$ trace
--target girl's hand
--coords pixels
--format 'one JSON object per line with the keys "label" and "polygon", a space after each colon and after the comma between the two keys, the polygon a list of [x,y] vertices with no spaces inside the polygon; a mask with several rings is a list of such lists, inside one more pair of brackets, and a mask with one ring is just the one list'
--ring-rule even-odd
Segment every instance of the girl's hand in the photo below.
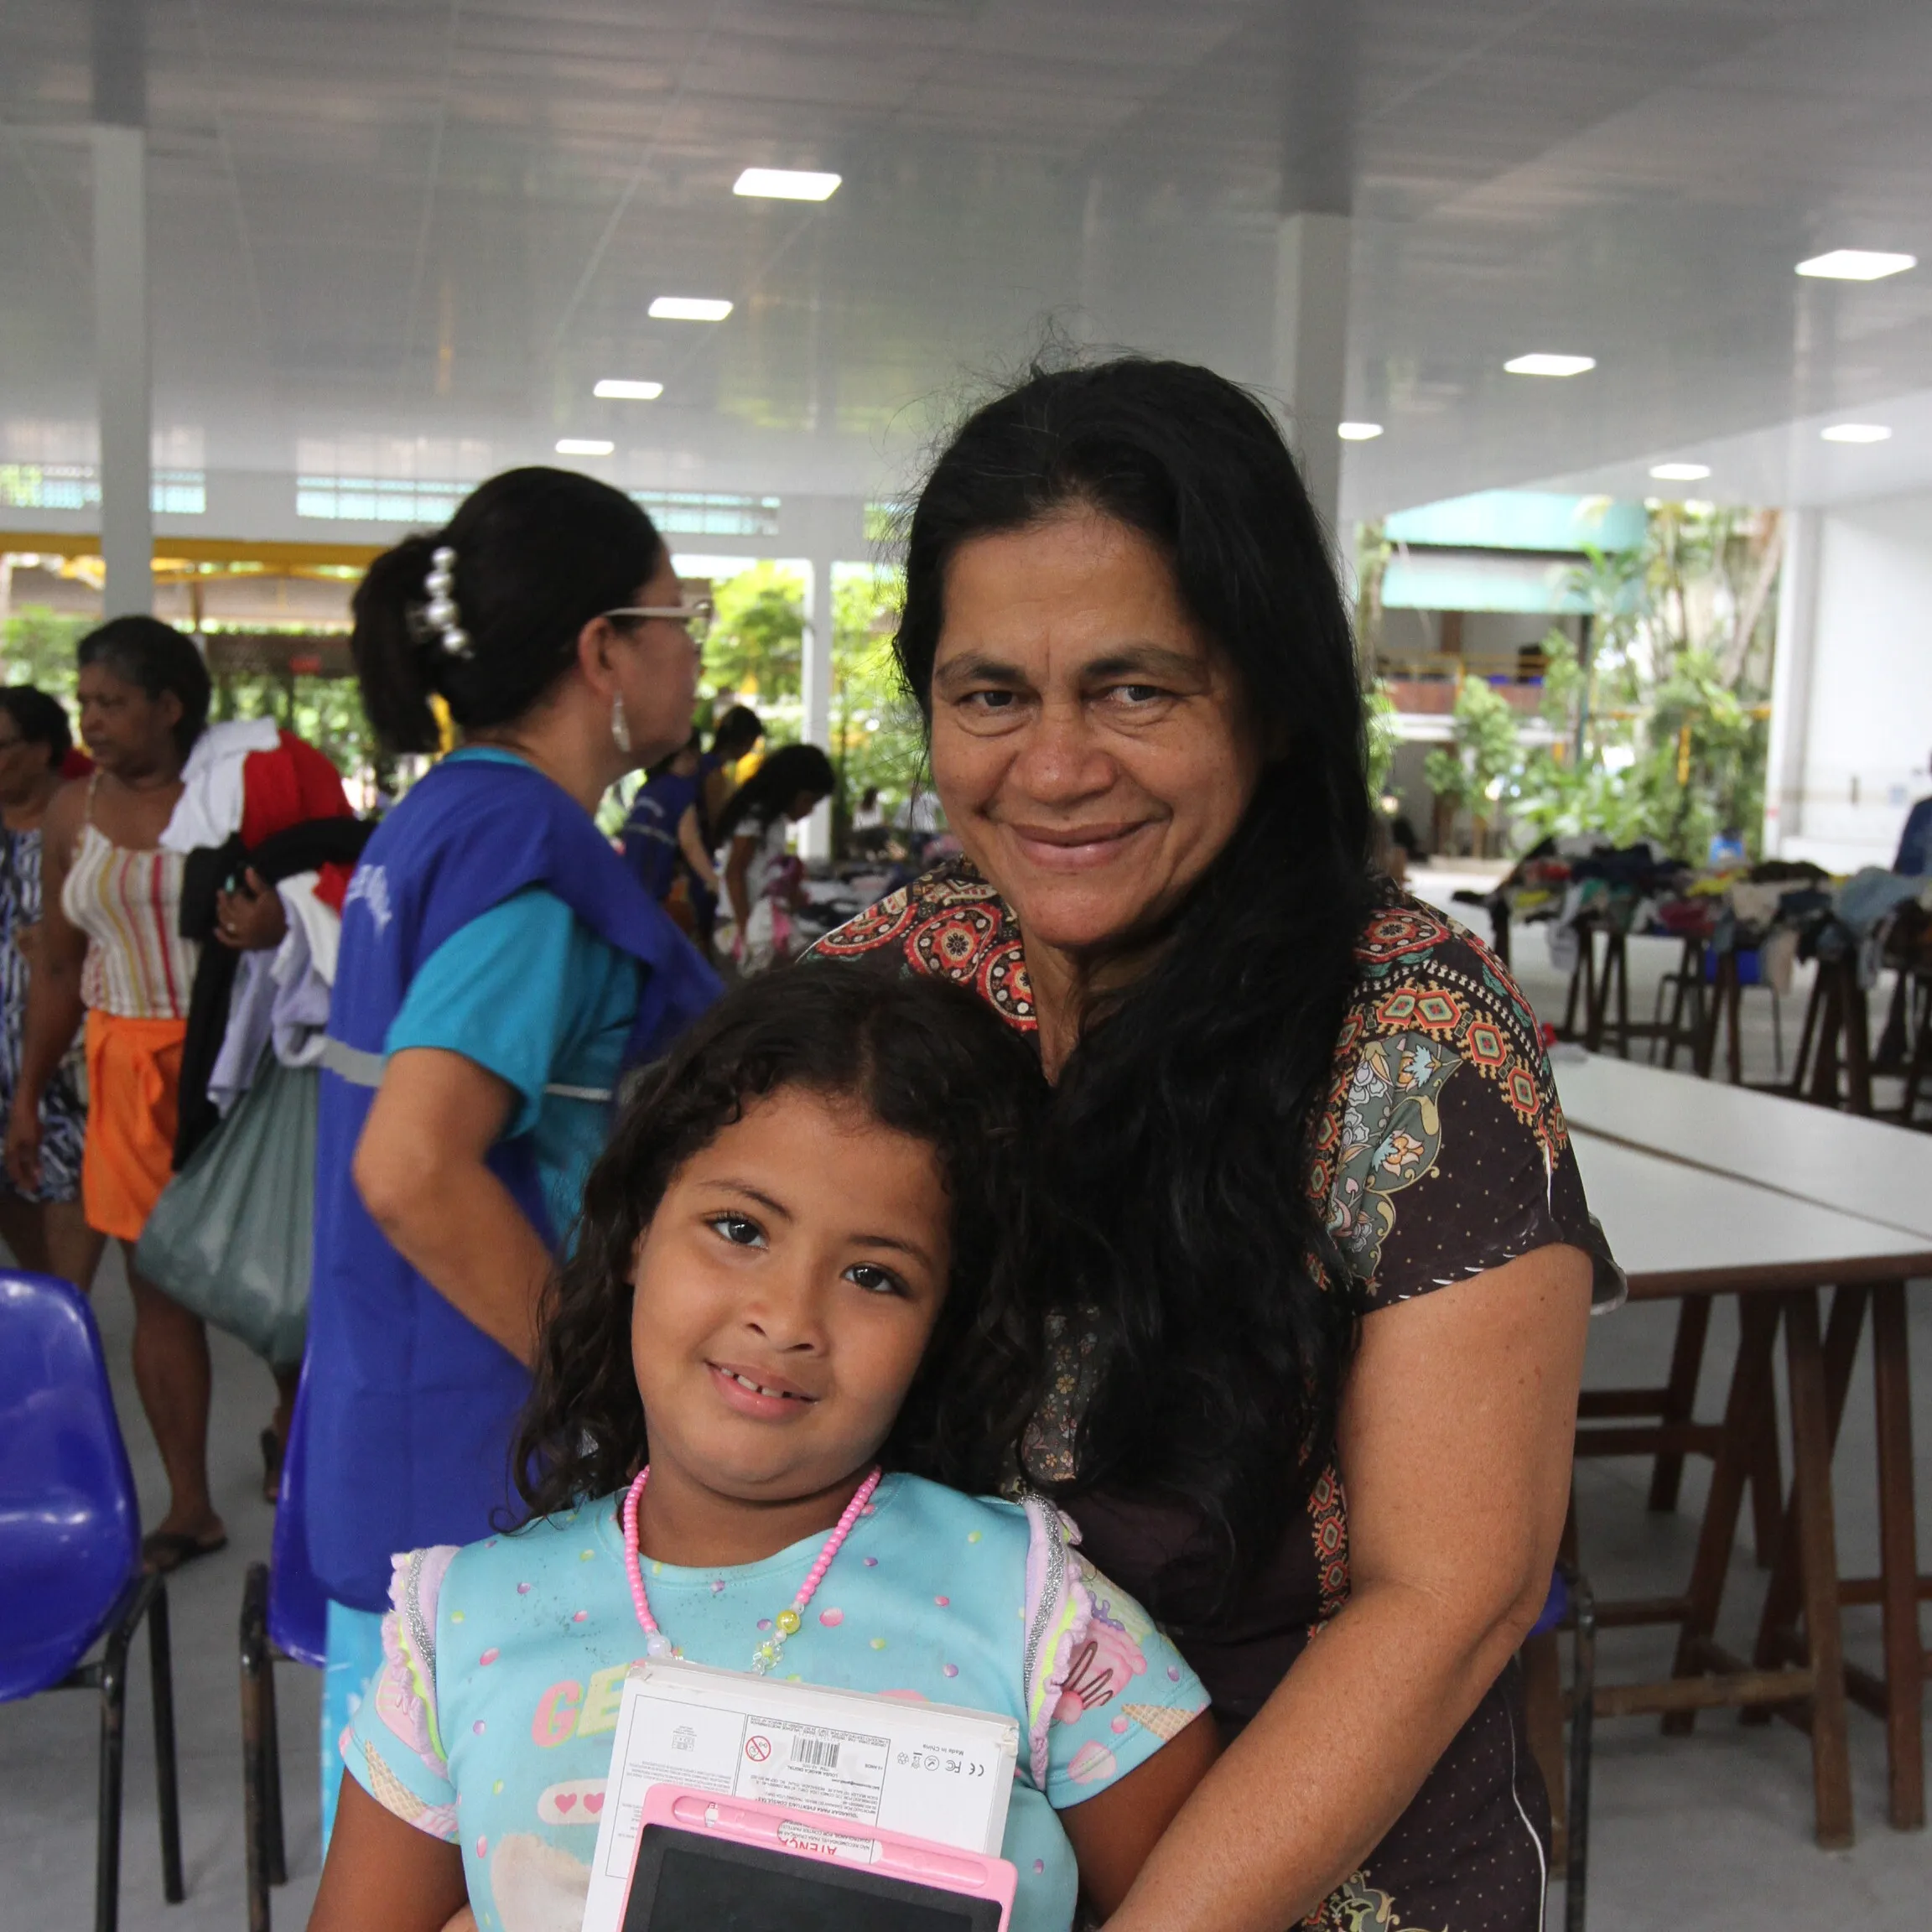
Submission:
{"label": "girl's hand", "polygon": [[244,873],[243,891],[235,893],[218,892],[216,898],[216,936],[221,943],[236,951],[268,950],[279,946],[288,931],[287,914],[278,892],[269,887],[252,867]]}
{"label": "girl's hand", "polygon": [[37,923],[19,928],[15,936],[15,943],[18,952],[31,969],[39,949],[42,936],[41,924]]}

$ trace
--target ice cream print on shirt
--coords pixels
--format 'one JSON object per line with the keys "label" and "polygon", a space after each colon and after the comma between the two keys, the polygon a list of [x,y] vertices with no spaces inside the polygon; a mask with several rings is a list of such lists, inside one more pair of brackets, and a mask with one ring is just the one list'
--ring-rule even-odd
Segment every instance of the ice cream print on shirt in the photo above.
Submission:
{"label": "ice cream print on shirt", "polygon": [[[461,1848],[473,1909],[484,1932],[579,1932],[626,1672],[645,1652],[626,1580],[617,1498],[607,1498],[512,1534],[397,1559],[383,1672],[342,1739],[347,1768],[388,1810]],[[886,1477],[787,1645],[780,1671],[792,1680],[988,1710],[1018,1721],[1023,1739],[1002,1852],[1021,1873],[1014,1932],[1067,1932],[1078,1879],[1071,1846],[1055,1815],[1133,1770],[1207,1706],[1201,1684],[1143,1611],[1072,1549],[1063,1519],[1048,1509],[966,1497],[912,1477]],[[757,1564],[710,1571],[644,1561],[651,1601],[663,1629],[688,1660],[739,1670],[801,1584],[823,1540],[814,1536]]]}

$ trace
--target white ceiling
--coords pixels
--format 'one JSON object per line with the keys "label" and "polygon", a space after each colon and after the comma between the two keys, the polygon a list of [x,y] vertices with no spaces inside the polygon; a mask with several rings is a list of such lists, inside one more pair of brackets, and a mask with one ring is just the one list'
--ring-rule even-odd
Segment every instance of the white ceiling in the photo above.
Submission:
{"label": "white ceiling", "polygon": [[[1633,489],[1662,455],[1713,461],[1710,495],[1826,501],[1932,483],[1932,6],[1911,0],[149,0],[138,61],[139,0],[96,0],[110,47],[146,75],[156,423],[172,460],[216,469],[466,477],[548,454],[558,435],[611,436],[618,454],[597,467],[631,485],[881,496],[901,488],[935,428],[981,381],[1020,365],[1044,331],[1186,355],[1262,383],[1270,376],[1276,218],[1298,205],[1354,212],[1349,407],[1388,432],[1347,452],[1344,509],[1360,514],[1479,488],[1558,479]],[[93,14],[83,0],[12,0],[0,13],[0,459],[90,460],[94,448],[87,147]],[[735,200],[730,184],[747,164],[835,169],[845,185],[823,207]],[[1800,280],[1794,262],[1841,245],[1909,250],[1929,266],[1870,286]],[[1816,425],[1898,402],[1893,441],[1817,459]],[[1506,377],[1503,359],[1526,349],[1583,351],[1598,368],[1568,382]],[[647,320],[660,293],[730,296],[739,307],[720,326]],[[662,381],[658,402],[597,402],[590,386],[610,374]]]}

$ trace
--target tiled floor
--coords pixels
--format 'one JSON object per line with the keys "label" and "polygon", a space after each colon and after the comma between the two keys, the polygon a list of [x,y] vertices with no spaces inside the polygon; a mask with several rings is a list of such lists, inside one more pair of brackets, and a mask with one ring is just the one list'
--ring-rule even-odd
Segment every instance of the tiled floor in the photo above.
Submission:
{"label": "tiled floor", "polygon": [[[1768,1926],[1917,1927],[1923,1923],[1930,1846],[1924,1836],[1895,1834],[1884,1821],[1884,1758],[1879,1725],[1855,1710],[1851,1731],[1859,1837],[1852,1852],[1826,1855],[1812,1845],[1806,1742],[1784,1725],[1747,1729],[1731,1716],[1706,1716],[1690,1740],[1664,1740],[1652,1719],[1629,1719],[1598,1727],[1590,1924],[1602,1932],[1763,1932]],[[189,1901],[170,1910],[160,1900],[144,1652],[134,1667],[121,1922],[131,1932],[242,1932],[243,1903],[236,1632],[244,1564],[266,1554],[271,1514],[259,1498],[254,1441],[272,1396],[267,1374],[241,1350],[218,1339],[214,1456],[219,1494],[233,1538],[229,1551],[181,1575],[174,1587],[175,1662]],[[0,1929],[79,1928],[91,1923],[95,1727],[92,1700],[72,1692],[0,1711]],[[1643,1465],[1594,1462],[1578,1480],[1585,1561],[1601,1593],[1673,1588],[1687,1571],[1702,1493],[1702,1472],[1692,1463],[1680,1514],[1657,1518],[1645,1512]],[[279,1668],[291,1881],[274,1898],[278,1924],[299,1926],[315,1886],[315,1678],[298,1666]],[[1876,1561],[1869,1368],[1859,1366],[1836,1471],[1840,1545],[1847,1561]],[[1639,1307],[1601,1320],[1593,1332],[1588,1377],[1601,1385],[1659,1379],[1671,1338],[1672,1310]],[[117,1264],[109,1263],[96,1293],[125,1427],[146,1502],[158,1504],[158,1470],[127,1373],[128,1306]],[[1921,1497],[1932,1514],[1932,1296],[1920,1296],[1913,1311]],[[1652,1633],[1614,1632],[1602,1640],[1601,1669],[1607,1679],[1667,1664],[1668,1640]],[[1746,1538],[1733,1571],[1724,1625],[1739,1642],[1748,1639],[1762,1583]],[[1703,1385],[1706,1413],[1720,1400],[1734,1336],[1730,1310],[1719,1306]],[[1534,931],[1518,948],[1519,970],[1533,1001],[1545,1006],[1561,994]],[[1853,1611],[1848,1618],[1851,1654],[1877,1662],[1877,1612]],[[1750,1052],[1770,1071],[1768,1020],[1754,1021]],[[1633,958],[1633,995],[1649,1010],[1643,975],[1658,965]]]}

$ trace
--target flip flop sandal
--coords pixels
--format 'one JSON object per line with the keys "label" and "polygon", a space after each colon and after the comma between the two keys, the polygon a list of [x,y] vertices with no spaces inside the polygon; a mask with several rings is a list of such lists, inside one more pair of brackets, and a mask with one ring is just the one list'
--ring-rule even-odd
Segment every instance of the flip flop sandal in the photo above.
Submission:
{"label": "flip flop sandal", "polygon": [[144,1537],[141,1546],[144,1568],[149,1572],[167,1575],[195,1561],[218,1553],[227,1546],[228,1539],[225,1533],[215,1541],[205,1543],[184,1533],[156,1531]]}

